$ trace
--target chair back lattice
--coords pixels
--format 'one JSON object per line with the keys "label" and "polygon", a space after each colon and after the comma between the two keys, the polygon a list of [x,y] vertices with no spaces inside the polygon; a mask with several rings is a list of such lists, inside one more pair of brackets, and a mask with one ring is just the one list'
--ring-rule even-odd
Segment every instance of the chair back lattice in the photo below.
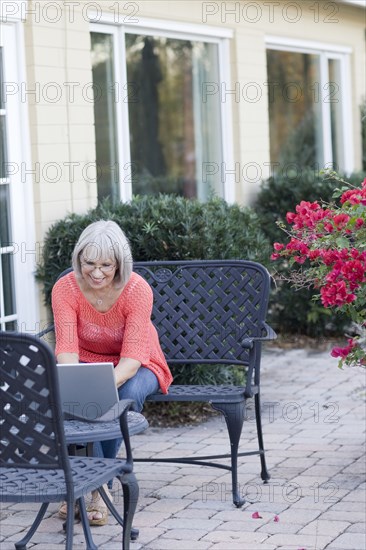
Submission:
{"label": "chair back lattice", "polygon": [[29,335],[9,332],[0,332],[0,466],[5,467],[69,468],[65,463],[67,454],[62,424],[62,412],[58,389],[58,383],[54,356],[49,347],[43,342]]}
{"label": "chair back lattice", "polygon": [[136,262],[133,270],[147,280],[154,292],[153,321],[158,332],[161,346],[169,363],[207,363],[248,364],[249,351],[242,346],[246,338],[263,336],[270,286],[270,278],[266,269],[261,265],[254,262],[234,260],[216,261],[171,262]]}

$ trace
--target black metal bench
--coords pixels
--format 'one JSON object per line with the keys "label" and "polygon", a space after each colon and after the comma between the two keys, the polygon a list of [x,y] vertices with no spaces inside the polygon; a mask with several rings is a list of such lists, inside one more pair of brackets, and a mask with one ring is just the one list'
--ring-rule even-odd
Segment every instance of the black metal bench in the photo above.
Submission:
{"label": "black metal bench", "polygon": [[[149,396],[147,400],[157,402],[186,401],[206,402],[225,416],[231,447],[230,453],[223,455],[142,459],[134,457],[135,462],[170,462],[206,465],[231,470],[233,503],[239,507],[245,502],[239,493],[237,473],[238,457],[259,454],[261,463],[261,478],[265,483],[270,477],[266,467],[261,421],[260,382],[261,341],[276,339],[276,334],[265,322],[270,289],[270,276],[263,266],[255,262],[235,260],[210,261],[136,262],[133,269],[148,281],[154,292],[153,320],[158,332],[163,351],[170,365],[189,365],[185,368],[192,368],[196,365],[238,365],[246,369],[246,382],[244,386],[224,385],[172,385],[167,395],[156,393]],[[254,397],[258,445],[258,450],[243,452],[238,451],[245,413],[246,399]],[[230,457],[231,465],[211,461]]]}

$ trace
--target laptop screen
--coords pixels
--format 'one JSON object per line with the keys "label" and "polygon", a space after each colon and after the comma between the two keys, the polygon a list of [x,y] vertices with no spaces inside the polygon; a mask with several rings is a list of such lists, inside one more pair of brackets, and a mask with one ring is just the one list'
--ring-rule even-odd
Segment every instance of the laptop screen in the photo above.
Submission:
{"label": "laptop screen", "polygon": [[71,415],[76,414],[90,420],[98,418],[107,412],[119,400],[114,373],[114,367],[112,363],[79,363],[75,364],[57,364],[57,368],[62,406],[63,411]]}

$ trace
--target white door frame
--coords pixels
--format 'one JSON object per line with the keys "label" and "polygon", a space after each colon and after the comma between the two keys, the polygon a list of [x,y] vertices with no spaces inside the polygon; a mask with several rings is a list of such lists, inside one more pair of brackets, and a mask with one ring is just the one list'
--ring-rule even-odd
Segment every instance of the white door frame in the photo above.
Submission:
{"label": "white door frame", "polygon": [[39,293],[35,278],[36,263],[39,261],[40,243],[36,243],[35,232],[33,188],[33,178],[25,172],[31,169],[30,137],[29,132],[28,105],[22,99],[22,87],[26,87],[25,53],[23,21],[19,20],[9,20],[1,23],[0,44],[3,48],[3,69],[5,88],[6,114],[6,133],[7,159],[9,171],[10,209],[12,243],[8,243],[13,247],[14,279],[17,331],[34,333],[38,331],[39,323]]}

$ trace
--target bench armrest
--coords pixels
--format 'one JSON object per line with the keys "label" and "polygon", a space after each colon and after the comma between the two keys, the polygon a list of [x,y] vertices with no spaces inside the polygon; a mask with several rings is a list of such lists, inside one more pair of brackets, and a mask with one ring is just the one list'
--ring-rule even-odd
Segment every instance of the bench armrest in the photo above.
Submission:
{"label": "bench armrest", "polygon": [[274,340],[278,337],[276,333],[267,323],[263,322],[262,323],[262,328],[265,332],[264,336],[248,338],[244,338],[242,341],[242,345],[244,348],[251,349],[256,341],[265,341]]}
{"label": "bench armrest", "polygon": [[54,324],[52,324],[50,325],[40,332],[36,334],[36,337],[40,338],[45,335],[49,333],[50,332],[54,331]]}

